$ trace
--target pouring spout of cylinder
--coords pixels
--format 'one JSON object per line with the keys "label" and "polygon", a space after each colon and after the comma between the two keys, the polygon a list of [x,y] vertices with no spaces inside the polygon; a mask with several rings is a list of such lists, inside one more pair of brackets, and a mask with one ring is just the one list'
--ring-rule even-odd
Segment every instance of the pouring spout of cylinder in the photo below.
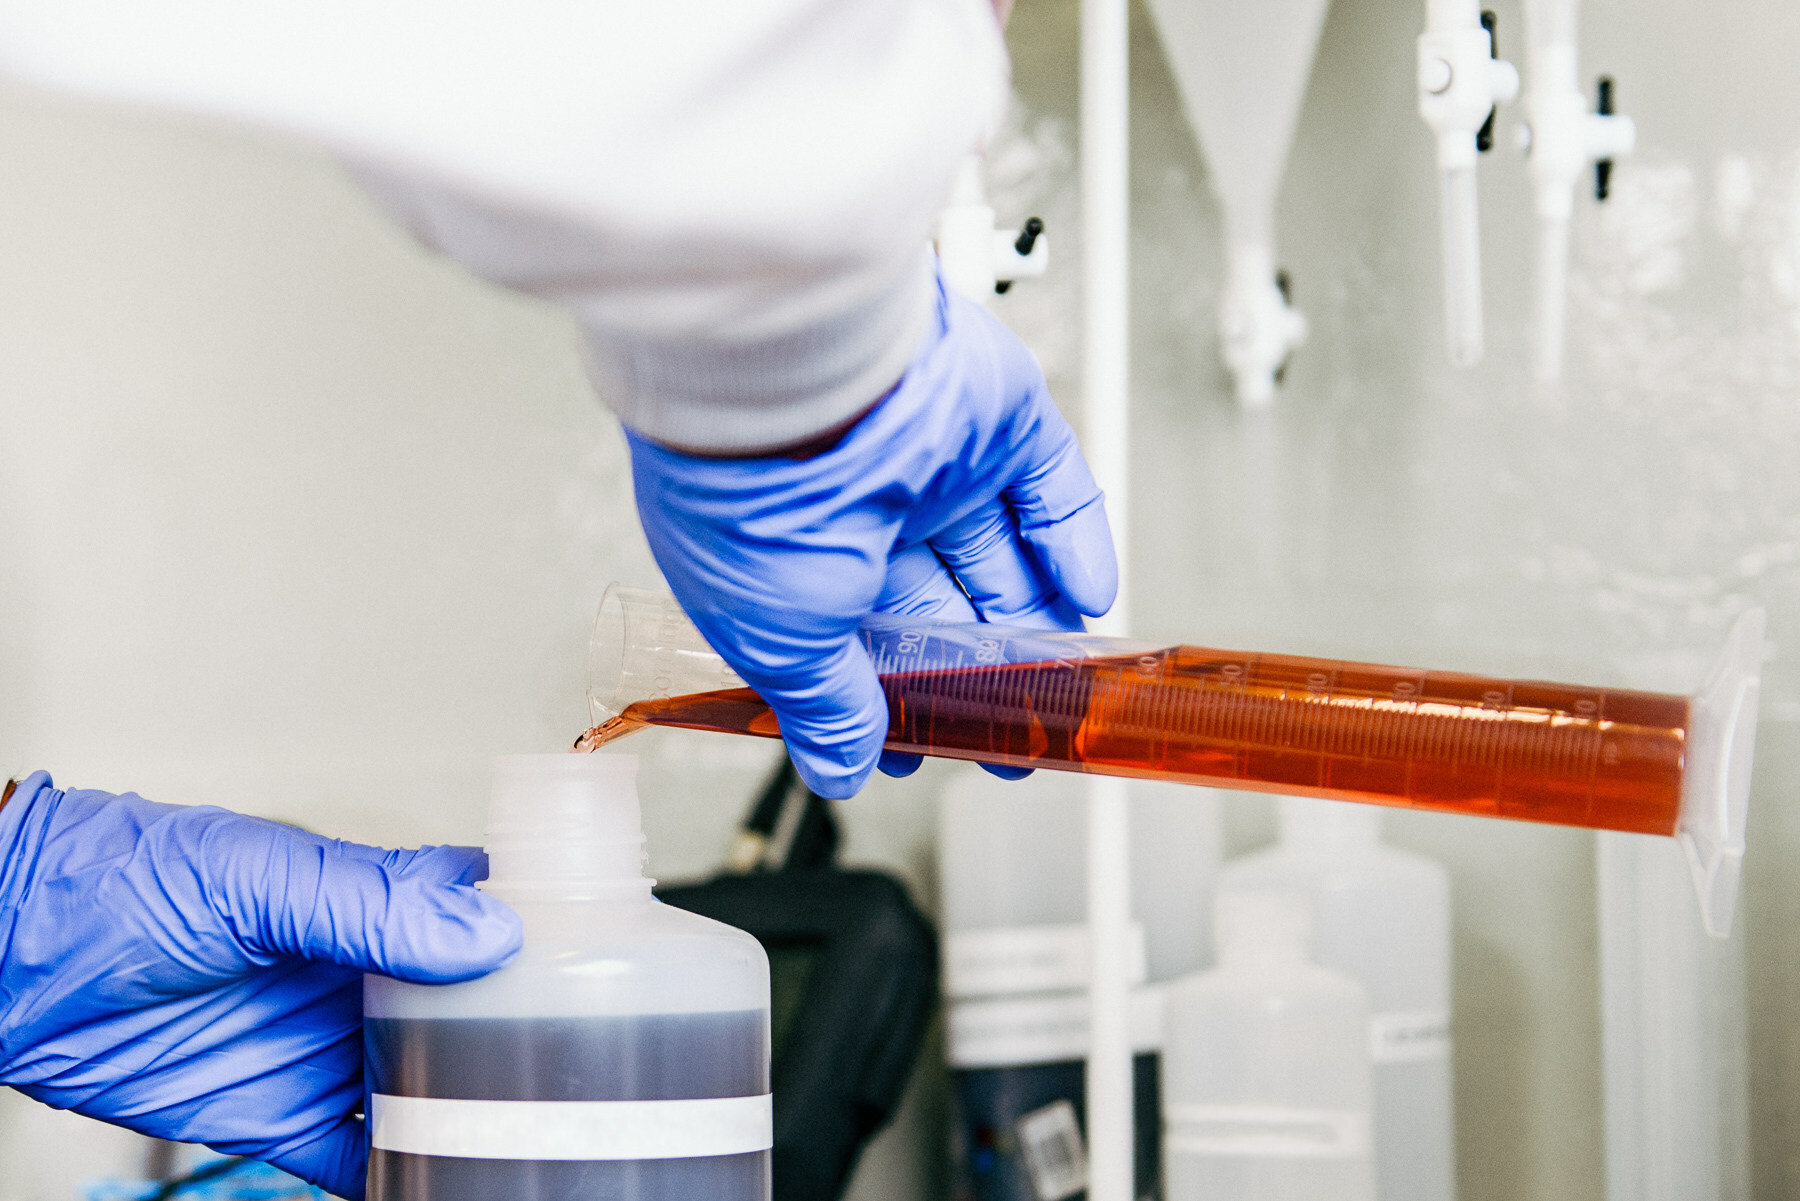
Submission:
{"label": "pouring spout of cylinder", "polygon": [[1676,835],[1689,865],[1707,933],[1720,939],[1729,936],[1737,900],[1745,840],[1760,686],[1760,668],[1766,616],[1760,607],[1740,616],[1707,680],[1692,698],[1679,814]]}

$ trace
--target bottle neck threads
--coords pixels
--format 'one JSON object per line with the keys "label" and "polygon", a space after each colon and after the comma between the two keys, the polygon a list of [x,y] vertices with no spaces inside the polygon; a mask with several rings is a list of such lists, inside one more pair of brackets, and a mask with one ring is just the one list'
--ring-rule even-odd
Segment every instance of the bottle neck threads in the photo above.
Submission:
{"label": "bottle neck threads", "polygon": [[640,808],[635,785],[637,758],[623,754],[567,754],[507,756],[494,760],[492,793],[485,839],[490,874],[480,887],[504,900],[522,902],[647,900],[652,882],[642,874],[645,857]]}

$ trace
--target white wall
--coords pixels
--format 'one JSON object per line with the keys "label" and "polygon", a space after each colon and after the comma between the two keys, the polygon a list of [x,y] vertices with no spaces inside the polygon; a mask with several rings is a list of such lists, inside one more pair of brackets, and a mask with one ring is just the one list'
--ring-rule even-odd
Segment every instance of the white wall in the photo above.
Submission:
{"label": "white wall", "polygon": [[[489,755],[563,746],[580,726],[584,632],[605,582],[656,580],[632,515],[620,437],[581,380],[568,327],[556,313],[476,284],[390,231],[330,165],[303,151],[223,130],[0,92],[0,768],[49,766],[61,782],[266,812],[344,836],[396,843],[477,838]],[[1800,776],[1800,681],[1788,652],[1800,607],[1800,166],[1785,61],[1800,15],[1778,0],[1736,6],[1729,26],[1692,5],[1589,0],[1584,64],[1616,74],[1622,109],[1638,117],[1642,154],[1619,167],[1611,209],[1580,211],[1567,388],[1539,395],[1525,381],[1528,229],[1522,167],[1503,153],[1484,165],[1490,360],[1466,376],[1440,365],[1430,145],[1411,108],[1412,2],[1339,0],[1330,15],[1282,208],[1284,258],[1315,331],[1269,421],[1239,417],[1212,349],[1218,222],[1146,14],[1136,12],[1134,167],[1139,630],[1196,641],[1648,686],[1689,686],[1742,602],[1768,603],[1773,621],[1747,903],[1757,1196],[1800,1190],[1800,1026],[1791,1021],[1800,975],[1800,824],[1781,804]],[[1392,836],[1452,865],[1458,909],[1458,1082],[1464,1201],[1601,1195],[1592,839],[1582,833],[1402,814]],[[996,306],[1029,336],[1072,414],[1078,406],[1073,0],[1032,0],[1013,19],[1021,124],[997,156],[1003,219],[1041,212],[1056,242],[1053,278],[1019,287]],[[660,733],[642,736],[654,871],[672,879],[712,865],[772,752],[763,744]],[[894,866],[930,894],[929,814],[939,770],[845,804],[850,859]],[[942,1081],[921,1073],[903,1126],[881,1141],[858,1180],[862,1201],[939,1195],[944,1179],[927,1137],[943,1123]],[[0,1107],[0,1201],[52,1201],[67,1184],[26,1185],[26,1172],[81,1171],[106,1155],[13,1102]],[[1238,848],[1268,835],[1265,803],[1247,798],[1229,816]],[[1518,4],[1500,5],[1502,50],[1521,48]]]}

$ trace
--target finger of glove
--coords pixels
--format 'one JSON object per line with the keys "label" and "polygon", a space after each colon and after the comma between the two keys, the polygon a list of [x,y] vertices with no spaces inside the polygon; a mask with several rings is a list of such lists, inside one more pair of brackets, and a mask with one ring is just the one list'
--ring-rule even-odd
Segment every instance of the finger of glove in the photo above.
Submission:
{"label": "finger of glove", "polygon": [[1051,576],[1041,570],[1033,552],[1020,540],[1018,520],[1010,505],[998,497],[931,535],[929,544],[966,593],[984,621],[1038,628],[1081,630],[1081,617],[1065,600]]}
{"label": "finger of glove", "polygon": [[923,542],[897,549],[890,554],[886,579],[874,611],[909,616],[921,616],[948,622],[976,622],[982,619],[969,598],[930,544]]}
{"label": "finger of glove", "polygon": [[824,613],[806,613],[760,605],[719,606],[717,596],[689,596],[671,579],[677,594],[703,636],[772,709],[791,758],[804,783],[823,798],[842,799],[855,794],[873,773],[887,727],[887,705],[870,660],[856,633],[856,620],[823,603]]}
{"label": "finger of glove", "polygon": [[801,778],[816,792],[833,800],[853,795],[873,772],[887,725],[886,704],[865,651],[856,637],[858,625],[879,595],[902,506],[894,496],[855,505],[846,499],[847,476],[836,451],[796,467],[777,460],[720,463],[679,454],[628,433],[640,516],[649,545],[671,588],[706,640],[771,707]]}
{"label": "finger of glove", "polygon": [[878,761],[878,768],[885,775],[896,778],[904,778],[916,772],[922,763],[923,756],[919,754],[883,749]]}
{"label": "finger of glove", "polygon": [[1097,618],[1110,609],[1118,592],[1118,570],[1109,522],[1103,500],[1098,500],[1060,521],[1021,529],[1021,538],[1033,548],[1036,559],[1055,582],[1059,593],[1079,612]]}
{"label": "finger of glove", "polygon": [[370,855],[375,849],[305,837],[271,824],[238,819],[249,824],[234,837],[210,840],[211,853],[222,854],[237,927],[250,949],[277,956],[297,956],[421,983],[448,983],[480,976],[510,960],[521,944],[520,920],[510,908],[480,891],[444,881],[466,876],[472,865],[466,849],[450,848],[446,854],[416,854],[398,871]]}
{"label": "finger of glove", "polygon": [[[922,616],[942,621],[971,622],[979,620],[979,615],[940,559],[928,544],[918,543],[895,551],[890,555],[888,573],[876,605],[876,611],[907,616]],[[904,778],[916,772],[923,761],[920,754],[883,749],[878,762],[879,771],[891,777]]]}
{"label": "finger of glove", "polygon": [[860,641],[848,634],[834,646],[802,661],[789,664],[777,674],[767,672],[760,662],[739,669],[774,710],[791,758],[804,783],[821,798],[846,799],[861,790],[876,767],[887,730],[887,705],[873,668]]}
{"label": "finger of glove", "polygon": [[[891,555],[887,582],[877,608],[881,612],[927,616],[943,621],[972,622],[983,619],[930,544],[916,544]],[[883,749],[878,765],[879,770],[890,777],[905,778],[918,770],[924,758],[921,754]],[[1030,770],[982,765],[1004,779],[1018,779],[1030,774]]]}
{"label": "finger of glove", "polygon": [[365,1123],[347,1115],[334,1125],[321,1137],[297,1147],[268,1153],[259,1153],[256,1157],[345,1201],[365,1201],[368,1157],[368,1141]]}
{"label": "finger of glove", "polygon": [[1118,589],[1118,566],[1101,492],[1067,422],[1050,405],[1047,395],[1039,401],[1044,409],[1031,445],[1031,466],[1011,482],[1003,493],[1016,518],[1019,539],[1032,548],[1035,560],[1061,596],[1082,613],[1098,617],[1111,607]]}
{"label": "finger of glove", "polygon": [[1010,781],[1021,780],[1033,774],[1034,769],[1008,765],[983,763],[979,765],[988,773],[1003,780]]}
{"label": "finger of glove", "polygon": [[483,848],[458,846],[429,846],[405,849],[391,849],[339,841],[335,845],[346,858],[360,859],[380,865],[399,876],[415,876],[448,885],[471,885],[488,877],[488,856]]}

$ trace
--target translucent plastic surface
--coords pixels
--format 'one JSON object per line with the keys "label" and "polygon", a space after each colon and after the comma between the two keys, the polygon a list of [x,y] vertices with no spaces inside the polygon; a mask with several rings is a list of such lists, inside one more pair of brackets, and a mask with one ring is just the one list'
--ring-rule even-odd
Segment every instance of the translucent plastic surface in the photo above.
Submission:
{"label": "translucent plastic surface", "polygon": [[1078,924],[1085,920],[1084,798],[1079,779],[1038,775],[1018,782],[1002,781],[969,767],[946,787],[939,809],[937,832],[941,916],[946,930]]}
{"label": "translucent plastic surface", "polygon": [[1164,1167],[1165,1201],[1374,1201],[1376,1193],[1370,1132],[1371,1081],[1367,1039],[1368,1008],[1363,988],[1344,975],[1306,963],[1304,918],[1296,932],[1261,921],[1234,921],[1232,910],[1247,902],[1280,898],[1305,908],[1303,897],[1281,893],[1221,895],[1219,917],[1220,967],[1172,984],[1167,998],[1161,1084],[1165,1124]]}
{"label": "translucent plastic surface", "polygon": [[[1379,810],[1284,797],[1280,806],[1282,839],[1276,846],[1229,862],[1220,880],[1221,893],[1283,889],[1304,893],[1312,900],[1312,960],[1356,979],[1368,991],[1371,1013],[1369,1043],[1373,1063],[1374,1137],[1381,1201],[1449,1201],[1456,1194],[1451,1045],[1451,931],[1448,874],[1438,863],[1381,843]],[[1673,855],[1675,847],[1665,842],[1657,844]]]}
{"label": "translucent plastic surface", "polygon": [[1535,378],[1541,381],[1555,381],[1561,377],[1564,353],[1564,332],[1570,234],[1569,222],[1539,219],[1537,234],[1534,285],[1536,300],[1534,320],[1533,368]]}
{"label": "translucent plastic surface", "polygon": [[1223,853],[1219,794],[1170,784],[1139,781],[1130,785],[1133,909],[1145,926],[1147,979],[1156,984],[1212,964],[1213,958],[1212,933],[1212,898]]}
{"label": "translucent plastic surface", "polygon": [[1479,219],[1475,168],[1471,166],[1440,171],[1441,240],[1447,348],[1451,363],[1457,366],[1470,366],[1480,361],[1484,352],[1483,308],[1480,256]]}
{"label": "translucent plastic surface", "polygon": [[1722,942],[1701,936],[1694,921],[1695,903],[1684,884],[1682,857],[1667,843],[1605,834],[1597,840],[1603,1076],[1606,1128],[1606,1196],[1609,1201],[1746,1201],[1750,1199],[1748,1120],[1750,1092],[1746,1042],[1744,935]]}
{"label": "translucent plastic surface", "polygon": [[[1085,838],[1083,782],[1071,776],[1044,773],[1012,783],[969,768],[946,788],[939,811],[938,844],[941,915],[945,930],[1076,924],[1085,922]],[[1135,781],[1130,785],[1133,914],[1144,926],[1149,981],[1165,981],[1211,963],[1211,896],[1222,853],[1217,796],[1166,783]]]}
{"label": "translucent plastic surface", "polygon": [[[495,1114],[516,1103],[700,1102],[764,1097],[770,1090],[769,975],[766,953],[753,937],[729,926],[655,902],[641,873],[642,839],[632,757],[545,755],[499,759],[486,836],[491,875],[480,887],[514,907],[524,926],[524,946],[513,960],[488,975],[458,984],[428,987],[371,974],[364,979],[365,1051],[372,1106],[371,1201],[584,1201],[598,1197],[629,1201],[768,1201],[771,1152],[645,1152],[626,1119],[590,1112],[585,1130],[619,1133],[635,1150],[596,1155],[591,1145],[510,1159],[521,1144],[471,1146],[412,1143],[420,1127],[452,1144],[497,1128]],[[474,1103],[497,1110],[419,1119],[407,1137],[383,1141],[382,1106],[422,1113],[418,1101]]]}

